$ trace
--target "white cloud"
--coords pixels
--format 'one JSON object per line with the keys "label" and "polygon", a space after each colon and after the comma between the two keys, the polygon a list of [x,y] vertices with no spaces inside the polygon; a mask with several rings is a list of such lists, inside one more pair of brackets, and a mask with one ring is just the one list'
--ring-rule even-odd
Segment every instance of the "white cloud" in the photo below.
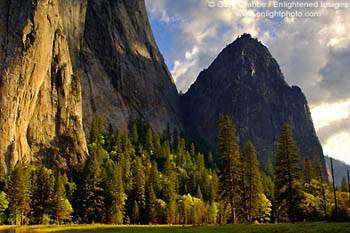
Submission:
{"label": "white cloud", "polygon": [[346,162],[349,163],[350,139],[349,133],[343,133],[339,134],[332,137],[331,137],[323,147],[325,155],[328,155],[335,158]]}
{"label": "white cloud", "polygon": [[332,123],[331,122],[337,121],[343,119],[350,119],[350,102],[338,102],[340,103],[330,104],[322,104],[316,107],[311,109],[313,121],[316,127],[316,128],[320,128],[328,126]]}

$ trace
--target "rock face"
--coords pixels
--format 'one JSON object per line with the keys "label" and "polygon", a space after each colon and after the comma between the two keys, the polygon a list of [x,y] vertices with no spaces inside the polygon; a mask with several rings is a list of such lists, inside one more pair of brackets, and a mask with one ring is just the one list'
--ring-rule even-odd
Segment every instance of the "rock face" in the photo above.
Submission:
{"label": "rock face", "polygon": [[83,103],[84,128],[87,132],[94,115],[103,116],[106,123],[111,123],[114,128],[126,128],[129,120],[141,118],[150,124],[153,129],[160,132],[166,128],[168,123],[173,128],[183,129],[180,113],[180,99],[175,85],[155,42],[147,16],[144,0],[74,0],[60,0],[60,10],[72,57],[74,71],[81,79]]}
{"label": "rock face", "polygon": [[87,152],[85,137],[82,124],[82,106],[80,80],[73,72],[68,46],[58,8],[57,1],[47,0],[36,1],[24,0],[9,0],[0,2],[0,70],[1,74],[0,91],[0,159],[2,164],[8,166],[20,159],[32,160],[34,155],[44,146],[59,146],[60,136],[70,136],[74,141],[81,157]]}
{"label": "rock face", "polygon": [[311,156],[315,149],[323,162],[323,153],[322,148],[316,135],[308,105],[305,97],[300,89],[296,86],[290,87],[285,81],[278,64],[272,57],[267,48],[249,35],[245,34],[224,49],[208,69],[202,71],[196,81],[182,99],[187,127],[196,132],[213,146],[215,146],[218,127],[219,114],[229,115],[237,127],[237,133],[242,147],[250,139],[257,148],[259,160],[263,162],[269,157],[273,159],[282,126],[285,122],[289,124],[300,151],[301,156]]}
{"label": "rock face", "polygon": [[125,128],[130,120],[143,119],[150,124],[153,129],[160,132],[167,128],[168,123],[173,128],[183,130],[179,96],[175,85],[154,40],[147,15],[144,0],[22,0],[0,1],[0,70],[1,74],[0,93],[0,162],[8,166],[22,159],[32,160],[34,155],[45,146],[61,146],[60,137],[68,135],[73,138],[82,156],[87,152],[83,122],[86,133],[94,116],[103,117],[106,124],[111,123],[114,128]]}

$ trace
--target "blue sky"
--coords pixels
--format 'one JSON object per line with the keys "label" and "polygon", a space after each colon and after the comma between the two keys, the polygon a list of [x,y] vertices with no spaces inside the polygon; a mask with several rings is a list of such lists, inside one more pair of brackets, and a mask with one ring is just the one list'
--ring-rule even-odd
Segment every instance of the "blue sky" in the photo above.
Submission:
{"label": "blue sky", "polygon": [[[159,47],[172,74],[178,89],[185,92],[195,80],[200,71],[208,67],[223,48],[237,38],[241,34],[246,32],[257,38],[267,46],[280,65],[288,84],[300,86],[308,99],[316,129],[326,154],[350,163],[350,59],[350,6],[338,9],[329,7],[325,8],[259,8],[246,6],[249,0],[146,0],[146,4],[153,31]],[[304,15],[284,18],[276,17],[263,17],[256,12],[268,12],[266,10],[280,12],[297,12]],[[268,7],[273,0],[258,0],[253,2],[265,3]],[[316,0],[304,0],[300,2],[311,2]],[[306,13],[314,17],[305,17]],[[286,0],[282,2],[292,2],[292,0]]]}

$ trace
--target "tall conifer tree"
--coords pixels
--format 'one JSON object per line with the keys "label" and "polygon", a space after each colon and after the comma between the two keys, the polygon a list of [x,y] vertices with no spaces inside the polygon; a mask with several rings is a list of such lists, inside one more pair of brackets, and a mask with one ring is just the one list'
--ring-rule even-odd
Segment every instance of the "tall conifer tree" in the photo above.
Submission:
{"label": "tall conifer tree", "polygon": [[258,216],[260,201],[260,196],[263,192],[261,176],[259,169],[259,163],[257,159],[256,151],[254,145],[249,141],[246,145],[244,151],[244,165],[243,165],[245,176],[244,184],[245,190],[243,191],[247,194],[245,195],[247,198],[244,207],[247,211],[246,212],[246,218],[245,216],[247,222],[252,223],[254,218]]}
{"label": "tall conifer tree", "polygon": [[15,221],[15,225],[20,224],[25,224],[25,220],[30,211],[30,204],[31,200],[30,195],[30,180],[29,169],[25,167],[26,166],[19,161],[16,165],[11,177],[11,181],[9,187],[8,195],[9,201],[9,207],[11,214]]}
{"label": "tall conifer tree", "polygon": [[300,169],[298,166],[299,159],[298,154],[298,149],[294,140],[292,136],[292,132],[287,124],[284,124],[282,128],[280,138],[278,144],[275,160],[275,178],[274,185],[275,200],[277,207],[277,211],[279,219],[284,221],[286,216],[293,224],[297,219],[299,205],[301,198],[300,175]]}
{"label": "tall conifer tree", "polygon": [[239,167],[240,159],[239,160],[240,155],[238,141],[237,137],[235,135],[235,127],[228,116],[220,115],[220,121],[219,126],[220,128],[218,138],[218,147],[219,167],[220,187],[222,198],[226,197],[230,205],[231,211],[231,221],[236,224],[236,205],[235,198],[238,193],[239,196],[239,188],[236,183],[239,179],[240,173],[236,167]]}

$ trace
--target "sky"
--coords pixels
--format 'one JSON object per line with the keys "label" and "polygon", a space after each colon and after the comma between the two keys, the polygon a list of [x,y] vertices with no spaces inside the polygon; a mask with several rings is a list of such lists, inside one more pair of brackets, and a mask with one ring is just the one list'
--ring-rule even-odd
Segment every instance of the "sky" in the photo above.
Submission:
{"label": "sky", "polygon": [[315,127],[325,154],[350,164],[350,1],[344,0],[278,0],[145,0],[153,32],[158,45],[172,74],[179,91],[186,92],[191,85],[196,79],[200,71],[208,67],[224,47],[232,42],[240,35],[244,33],[249,33],[267,46],[273,56],[279,63],[286,80],[289,84],[301,87],[309,102]]}

